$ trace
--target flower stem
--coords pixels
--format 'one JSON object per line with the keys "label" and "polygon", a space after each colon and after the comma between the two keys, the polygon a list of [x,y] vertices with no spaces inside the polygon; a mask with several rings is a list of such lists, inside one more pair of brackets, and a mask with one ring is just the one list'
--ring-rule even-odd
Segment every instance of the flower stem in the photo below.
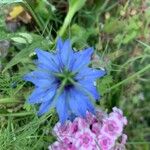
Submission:
{"label": "flower stem", "polygon": [[21,103],[21,101],[19,101],[13,98],[3,98],[1,99],[0,100],[0,104],[15,103]]}
{"label": "flower stem", "polygon": [[65,18],[64,22],[58,33],[59,36],[62,36],[66,31],[66,30],[70,23],[73,17],[77,11],[81,9],[84,5],[86,1],[87,0],[70,0],[69,6],[69,10],[66,17]]}
{"label": "flower stem", "polygon": [[138,77],[138,76],[149,69],[150,69],[150,65],[148,65],[141,70],[132,75],[124,80],[123,80],[120,82],[116,84],[107,90],[106,92],[108,92],[113,89],[114,89],[119,86],[131,80],[134,80],[134,78]]}
{"label": "flower stem", "polygon": [[7,116],[11,117],[9,116],[14,117],[19,117],[31,115],[34,115],[34,112],[19,112],[17,113],[12,113],[0,114],[1,118],[2,116],[5,117],[9,117]]}

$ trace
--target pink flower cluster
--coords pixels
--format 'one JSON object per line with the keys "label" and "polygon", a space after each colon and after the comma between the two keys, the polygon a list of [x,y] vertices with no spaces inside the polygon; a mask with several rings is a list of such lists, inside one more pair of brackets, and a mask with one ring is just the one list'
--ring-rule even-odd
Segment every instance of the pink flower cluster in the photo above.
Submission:
{"label": "pink flower cluster", "polygon": [[[57,136],[57,141],[53,143],[53,144],[49,146],[49,150],[121,150],[125,149],[125,145],[127,138],[127,137],[123,132],[123,128],[126,124],[127,126],[127,121],[126,117],[124,117],[122,112],[119,108],[114,107],[112,112],[108,115],[101,111],[97,111],[95,115],[92,114],[88,112],[87,113],[86,119],[80,118],[81,117],[76,118],[73,122],[68,121],[63,125],[62,126],[59,122],[55,125],[54,130],[54,135]],[[120,139],[120,144],[119,142]]]}

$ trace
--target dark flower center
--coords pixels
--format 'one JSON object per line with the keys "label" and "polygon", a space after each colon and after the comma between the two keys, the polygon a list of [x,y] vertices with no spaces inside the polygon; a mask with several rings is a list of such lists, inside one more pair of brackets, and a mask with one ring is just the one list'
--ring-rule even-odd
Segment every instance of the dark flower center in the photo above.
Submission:
{"label": "dark flower center", "polygon": [[74,80],[75,74],[65,69],[64,69],[62,73],[55,73],[55,75],[57,79],[59,84],[62,85],[60,84],[65,83],[64,87],[65,89],[69,89],[69,88],[73,87],[73,82],[75,82],[75,78]]}

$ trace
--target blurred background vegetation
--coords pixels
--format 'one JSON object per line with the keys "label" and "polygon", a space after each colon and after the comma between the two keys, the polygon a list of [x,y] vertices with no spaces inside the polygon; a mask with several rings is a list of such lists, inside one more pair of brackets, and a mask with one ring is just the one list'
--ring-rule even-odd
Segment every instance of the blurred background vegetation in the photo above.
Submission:
{"label": "blurred background vegetation", "polygon": [[95,53],[92,59],[92,66],[98,68],[105,68],[108,74],[103,78],[97,81],[97,85],[102,97],[100,102],[95,105],[106,111],[110,112],[113,106],[117,106],[123,110],[128,119],[128,125],[124,131],[128,136],[127,149],[132,150],[150,150],[150,91],[150,84],[149,75],[150,67],[150,0],[60,0],[1,0],[0,3],[0,150],[42,150],[47,149],[48,145],[55,139],[51,135],[51,130],[58,119],[54,111],[40,118],[36,117],[36,108],[29,105],[26,101],[33,88],[33,84],[25,83],[22,79],[23,75],[31,70],[35,67],[33,63],[35,56],[34,49],[38,47],[49,51],[55,49],[55,41],[58,36],[62,36],[63,39],[70,38],[73,44],[74,50],[79,50],[92,45],[95,49]]}

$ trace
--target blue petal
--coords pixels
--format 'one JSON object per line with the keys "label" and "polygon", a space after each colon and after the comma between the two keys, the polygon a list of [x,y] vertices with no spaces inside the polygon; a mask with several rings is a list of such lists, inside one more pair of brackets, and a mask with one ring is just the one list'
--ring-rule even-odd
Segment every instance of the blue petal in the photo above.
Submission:
{"label": "blue petal", "polygon": [[56,90],[56,85],[52,86],[52,88],[48,90],[44,90],[40,88],[37,88],[34,90],[29,98],[29,103],[33,104],[37,103],[41,103],[46,102],[51,100],[55,94]]}
{"label": "blue petal", "polygon": [[85,98],[84,101],[85,99],[88,111],[94,114],[97,113],[95,111],[95,107],[93,105],[90,101],[90,100]]}
{"label": "blue petal", "polygon": [[94,80],[101,77],[105,75],[107,73],[103,70],[99,70],[86,67],[84,67],[83,69],[82,67],[82,71],[81,69],[76,76],[76,79],[84,80],[85,79],[90,80],[88,79],[93,79]]}
{"label": "blue petal", "polygon": [[63,42],[61,38],[59,37],[58,36],[56,47],[56,51],[59,52],[60,52],[63,46]]}
{"label": "blue petal", "polygon": [[54,80],[42,79],[34,78],[26,75],[24,78],[24,80],[32,82],[32,83],[38,87],[40,87],[44,89],[48,89],[50,86],[51,88],[51,86],[54,82]]}
{"label": "blue petal", "polygon": [[76,115],[75,114],[71,112],[69,115],[68,120],[72,121],[73,123],[74,119],[78,116]]}
{"label": "blue petal", "polygon": [[58,99],[57,100],[56,105],[56,109],[59,116],[59,119],[62,124],[68,119],[68,111],[67,107],[66,98],[67,96],[65,92],[61,95],[60,95]]}
{"label": "blue petal", "polygon": [[30,96],[28,100],[30,102],[28,103],[34,104],[35,103],[39,103],[39,99],[40,99],[45,96],[45,93],[46,91],[40,88],[38,88],[34,89],[34,90]]}
{"label": "blue petal", "polygon": [[96,88],[97,87],[93,85],[95,84],[90,81],[86,80],[81,80],[77,82],[80,83],[81,86],[89,92],[91,93],[94,98],[95,100],[96,98],[96,100],[100,98],[100,94],[98,92]]}
{"label": "blue petal", "polygon": [[61,50],[61,57],[64,64],[66,64],[68,60],[69,55],[72,50],[71,49],[71,44],[69,39],[65,41],[63,46]]}
{"label": "blue petal", "polygon": [[41,104],[39,109],[38,114],[40,116],[49,111],[51,107],[51,101],[46,101],[48,102],[45,102]]}
{"label": "blue petal", "polygon": [[43,70],[37,70],[33,71],[29,73],[24,76],[26,81],[26,76],[28,78],[29,77],[38,79],[42,78],[45,79],[49,79],[54,78],[50,73]]}
{"label": "blue petal", "polygon": [[38,57],[38,67],[42,68],[43,69],[50,69],[48,70],[58,72],[59,70],[58,62],[57,61],[55,55],[52,54],[48,52],[38,49],[35,50],[35,51]]}
{"label": "blue petal", "polygon": [[78,71],[84,67],[89,65],[91,59],[91,55],[92,55],[94,51],[93,48],[88,48],[79,52],[76,52],[75,55],[76,61],[75,61],[72,69],[74,72]]}
{"label": "blue petal", "polygon": [[60,54],[61,60],[64,66],[68,69],[71,62],[72,62],[73,58],[73,50],[71,48],[71,43],[69,39],[65,41],[61,50]]}
{"label": "blue petal", "polygon": [[29,81],[36,85],[37,87],[41,87],[46,89],[50,87],[52,84],[56,82],[56,81],[55,77],[54,77],[46,72],[36,71],[32,71],[34,72],[29,73],[24,76],[24,80]]}
{"label": "blue petal", "polygon": [[71,89],[70,92],[70,96],[71,94],[69,101],[69,106],[72,112],[73,113],[78,116],[83,117],[87,116],[86,115],[87,107],[86,101],[84,100],[85,98],[82,94],[82,93],[74,89]]}

